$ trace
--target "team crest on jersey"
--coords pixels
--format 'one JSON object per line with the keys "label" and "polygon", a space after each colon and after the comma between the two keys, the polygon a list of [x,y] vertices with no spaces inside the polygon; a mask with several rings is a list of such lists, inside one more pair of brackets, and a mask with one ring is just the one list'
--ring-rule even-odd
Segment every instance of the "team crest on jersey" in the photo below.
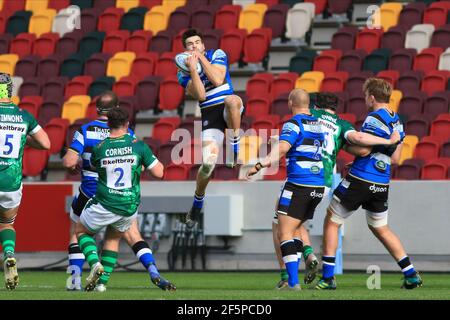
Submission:
{"label": "team crest on jersey", "polygon": [[382,172],[386,171],[387,166],[385,162],[380,160],[378,160],[377,162],[376,160],[375,166],[377,170]]}
{"label": "team crest on jersey", "polygon": [[312,166],[310,169],[310,171],[314,174],[318,174],[320,172],[320,168],[317,166]]}

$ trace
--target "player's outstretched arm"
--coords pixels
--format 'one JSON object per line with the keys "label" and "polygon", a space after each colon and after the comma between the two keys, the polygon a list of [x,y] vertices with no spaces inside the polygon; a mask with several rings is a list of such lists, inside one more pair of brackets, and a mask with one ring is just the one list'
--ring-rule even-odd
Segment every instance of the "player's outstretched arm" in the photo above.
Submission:
{"label": "player's outstretched arm", "polygon": [[350,143],[355,144],[360,146],[364,146],[387,145],[392,145],[397,144],[401,141],[400,134],[396,131],[391,135],[390,139],[386,139],[370,134],[362,132],[352,131],[346,134],[346,138]]}
{"label": "player's outstretched arm", "polygon": [[43,150],[49,150],[51,146],[51,144],[48,136],[46,132],[42,129],[41,129],[32,135],[28,135],[27,138],[26,144],[32,147],[33,148]]}
{"label": "player's outstretched arm", "polygon": [[164,167],[162,163],[158,161],[158,163],[150,168],[149,170],[152,176],[159,179],[162,179],[164,175]]}
{"label": "player's outstretched arm", "polygon": [[73,172],[74,173],[78,171],[79,167],[78,163],[79,159],[79,157],[78,153],[71,149],[68,149],[66,153],[63,158],[63,167],[68,170]]}
{"label": "player's outstretched arm", "polygon": [[371,147],[365,147],[354,145],[345,144],[343,147],[344,150],[349,153],[355,156],[360,157],[364,157],[370,154],[370,153],[372,149]]}
{"label": "player's outstretched arm", "polygon": [[277,147],[273,148],[272,149],[269,155],[268,155],[262,160],[256,164],[253,168],[249,169],[246,175],[247,177],[248,178],[252,176],[258,172],[263,168],[265,167],[269,167],[273,164],[279,162],[280,159],[286,155],[289,150],[290,150],[291,146],[288,142],[283,140],[278,143]]}

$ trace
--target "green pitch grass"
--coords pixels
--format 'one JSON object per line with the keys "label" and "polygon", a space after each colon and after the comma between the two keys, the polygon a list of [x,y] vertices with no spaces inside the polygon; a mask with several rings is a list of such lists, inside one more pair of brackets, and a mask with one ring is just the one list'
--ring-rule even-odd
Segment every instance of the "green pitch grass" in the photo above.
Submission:
{"label": "green pitch grass", "polygon": [[404,290],[400,289],[402,274],[381,274],[381,290],[368,290],[366,284],[369,274],[358,273],[337,276],[338,289],[334,291],[314,291],[312,286],[302,285],[303,291],[278,291],[273,289],[278,280],[278,272],[238,272],[234,273],[224,272],[190,273],[173,273],[163,272],[165,276],[176,284],[177,292],[164,292],[151,283],[147,274],[143,272],[114,272],[106,292],[66,292],[65,287],[67,276],[63,271],[57,272],[43,272],[19,271],[20,279],[19,287],[11,292],[6,290],[3,285],[0,289],[0,299],[37,299],[41,300],[86,299],[90,300],[99,299],[127,299],[131,300],[148,299],[208,299],[235,300],[248,299],[252,300],[303,299],[381,299],[385,300],[402,299],[443,299],[450,300],[449,290],[450,286],[450,274],[421,274],[424,281],[424,287],[412,290]]}

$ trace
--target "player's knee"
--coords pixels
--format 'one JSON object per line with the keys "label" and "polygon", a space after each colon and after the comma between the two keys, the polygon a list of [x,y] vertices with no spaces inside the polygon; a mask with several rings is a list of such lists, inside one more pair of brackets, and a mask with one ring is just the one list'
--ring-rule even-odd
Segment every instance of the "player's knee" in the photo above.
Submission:
{"label": "player's knee", "polygon": [[238,109],[241,107],[242,103],[242,101],[240,97],[236,95],[231,95],[227,97],[226,96],[224,103],[225,101],[225,107],[228,109]]}
{"label": "player's knee", "polygon": [[370,229],[378,229],[387,226],[388,222],[388,216],[387,212],[382,212],[384,213],[379,213],[375,215],[371,214],[366,214],[366,217],[367,223]]}
{"label": "player's knee", "polygon": [[334,212],[334,211],[330,206],[327,211],[329,221],[340,226],[344,224],[345,220],[344,218]]}

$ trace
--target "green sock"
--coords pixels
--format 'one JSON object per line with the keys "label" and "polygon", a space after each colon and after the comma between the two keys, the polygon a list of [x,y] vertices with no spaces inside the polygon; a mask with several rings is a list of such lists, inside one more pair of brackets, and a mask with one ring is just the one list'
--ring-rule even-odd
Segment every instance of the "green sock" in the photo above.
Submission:
{"label": "green sock", "polygon": [[280,271],[281,280],[283,281],[287,281],[288,279],[288,274],[286,269],[284,269]]}
{"label": "green sock", "polygon": [[95,263],[99,262],[99,260],[96,244],[94,238],[86,234],[83,234],[79,239],[79,245],[82,251],[85,256],[87,261],[91,268]]}
{"label": "green sock", "polygon": [[304,247],[303,245],[303,250],[304,260],[306,261],[309,255],[313,253],[313,248],[311,246],[307,245],[305,245]]}
{"label": "green sock", "polygon": [[105,286],[108,282],[116,264],[118,256],[118,252],[106,250],[103,250],[102,253],[101,259],[101,263],[104,267],[104,274],[100,277],[99,284],[104,284]]}
{"label": "green sock", "polygon": [[11,229],[4,229],[4,230],[0,232],[0,241],[2,245],[4,254],[4,258],[6,254],[10,253],[14,254],[15,250],[16,237],[16,233],[15,230]]}

